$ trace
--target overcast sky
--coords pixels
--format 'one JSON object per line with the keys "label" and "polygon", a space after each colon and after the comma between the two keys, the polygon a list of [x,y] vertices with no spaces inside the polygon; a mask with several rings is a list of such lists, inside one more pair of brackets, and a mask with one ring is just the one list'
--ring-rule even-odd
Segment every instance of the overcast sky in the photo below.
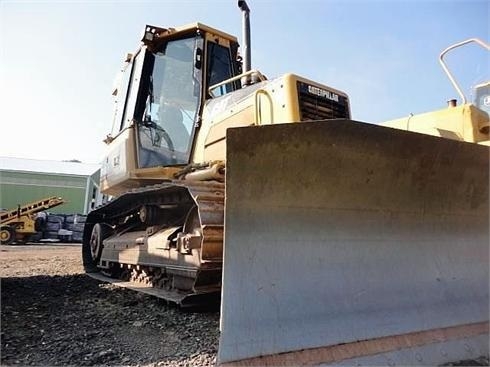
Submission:
{"label": "overcast sky", "polygon": [[[136,49],[144,24],[172,27],[198,21],[223,30],[241,38],[241,18],[235,0],[181,1],[16,1],[0,0],[0,156],[62,160],[77,159],[87,163],[100,163],[104,153],[103,137],[110,132],[112,120],[112,84],[125,54]],[[377,122],[444,107],[446,100],[457,96],[438,63],[438,55],[446,46],[475,36],[489,42],[490,1],[418,1],[414,0],[372,1],[285,0],[279,1],[247,0],[251,9],[252,39],[252,66],[271,78],[289,71],[344,91],[350,95],[353,118],[361,121]],[[489,54],[476,46],[469,46],[448,55],[448,62],[467,93],[472,85],[489,79]]]}

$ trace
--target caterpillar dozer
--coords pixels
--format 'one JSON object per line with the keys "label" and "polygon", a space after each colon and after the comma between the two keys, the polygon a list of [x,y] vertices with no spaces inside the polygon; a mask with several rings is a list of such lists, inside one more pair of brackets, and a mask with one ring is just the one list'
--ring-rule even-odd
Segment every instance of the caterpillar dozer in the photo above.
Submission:
{"label": "caterpillar dozer", "polygon": [[[101,192],[118,197],[88,214],[85,227],[83,245],[84,268],[95,277],[117,279],[118,285],[126,285],[186,306],[220,294],[222,264],[225,185],[226,132],[229,127],[267,125],[271,124],[350,117],[349,97],[340,91],[293,74],[268,80],[258,71],[250,70],[250,54],[246,52],[242,61],[238,54],[238,43],[235,37],[200,23],[176,28],[162,28],[146,25],[141,47],[126,59],[115,96],[114,132],[106,138],[108,153],[103,163],[101,174]],[[249,23],[246,2],[239,2],[244,12],[244,25]]]}
{"label": "caterpillar dozer", "polygon": [[[483,223],[488,220],[488,147],[351,121],[349,96],[342,91],[291,73],[270,80],[251,68],[249,10],[245,1],[237,1],[243,15],[244,41],[241,58],[236,37],[199,23],[176,28],[145,27],[140,48],[133,54],[128,54],[120,74],[115,96],[113,131],[105,139],[108,149],[101,173],[101,192],[116,197],[87,215],[82,250],[84,268],[90,276],[157,296],[184,306],[200,304],[221,295],[221,332],[219,363],[266,364],[268,358],[256,360],[259,356],[287,355],[291,364],[310,363],[288,352],[373,338],[427,330],[416,318],[408,331],[403,327],[420,314],[423,319],[437,316],[434,305],[444,305],[444,295],[463,303],[459,296],[469,296],[467,310],[471,317],[471,332],[482,340],[482,311],[488,304],[488,265],[482,243],[489,239]],[[454,315],[456,325],[461,324],[456,306],[441,315],[442,324]],[[423,303],[409,302],[417,295]],[[284,363],[273,358],[271,364]]]}
{"label": "caterpillar dozer", "polygon": [[8,245],[17,242],[22,242],[24,241],[37,232],[36,227],[36,214],[40,212],[60,205],[66,202],[65,200],[59,197],[48,197],[36,201],[21,205],[16,208],[5,211],[0,213],[0,240],[2,245]]}

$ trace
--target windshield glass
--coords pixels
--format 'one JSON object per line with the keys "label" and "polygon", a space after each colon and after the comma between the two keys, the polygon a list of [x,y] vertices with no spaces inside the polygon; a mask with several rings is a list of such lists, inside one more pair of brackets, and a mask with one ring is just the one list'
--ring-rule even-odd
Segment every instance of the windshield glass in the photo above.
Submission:
{"label": "windshield glass", "polygon": [[146,84],[148,89],[145,110],[142,118],[143,122],[139,126],[139,168],[166,165],[180,165],[187,164],[189,160],[196,117],[198,111],[200,94],[200,82],[195,78],[194,59],[194,53],[195,37],[168,42],[161,50],[150,55],[149,65],[153,66],[150,71],[146,73],[148,79]]}

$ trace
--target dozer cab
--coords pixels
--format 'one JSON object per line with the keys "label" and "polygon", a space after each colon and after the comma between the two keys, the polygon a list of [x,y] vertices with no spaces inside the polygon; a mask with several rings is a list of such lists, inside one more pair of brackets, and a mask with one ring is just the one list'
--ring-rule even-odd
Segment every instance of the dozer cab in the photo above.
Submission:
{"label": "dozer cab", "polygon": [[488,150],[486,146],[351,121],[348,95],[338,90],[290,73],[270,80],[250,68],[248,10],[246,2],[238,1],[244,15],[245,42],[243,59],[239,56],[237,38],[199,23],[177,28],[146,27],[140,48],[126,59],[115,94],[116,101],[112,133],[105,140],[109,149],[102,168],[102,191],[117,198],[87,215],[82,250],[85,269],[92,276],[161,297],[184,306],[205,302],[221,294],[221,335],[218,359],[220,364],[258,365],[307,364],[425,364],[442,363],[488,353]]}

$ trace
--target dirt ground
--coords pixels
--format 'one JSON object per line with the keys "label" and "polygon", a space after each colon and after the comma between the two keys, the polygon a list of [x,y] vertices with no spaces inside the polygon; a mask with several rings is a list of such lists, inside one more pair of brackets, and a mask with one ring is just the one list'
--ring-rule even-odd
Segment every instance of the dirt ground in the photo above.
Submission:
{"label": "dirt ground", "polygon": [[218,344],[219,312],[184,312],[166,304],[160,300],[96,281],[83,274],[80,257],[81,245],[0,246],[1,306],[1,365],[90,365],[203,366],[214,365]]}
{"label": "dirt ground", "polygon": [[[161,366],[214,366],[218,346],[219,326],[219,312],[186,312],[170,306],[158,299],[97,281],[83,274],[80,257],[81,245],[56,244],[51,245],[0,246],[1,308],[1,365],[32,365],[41,366],[72,365],[77,366],[92,365]],[[456,362],[450,365],[471,365],[488,366],[488,357],[477,360]]]}

